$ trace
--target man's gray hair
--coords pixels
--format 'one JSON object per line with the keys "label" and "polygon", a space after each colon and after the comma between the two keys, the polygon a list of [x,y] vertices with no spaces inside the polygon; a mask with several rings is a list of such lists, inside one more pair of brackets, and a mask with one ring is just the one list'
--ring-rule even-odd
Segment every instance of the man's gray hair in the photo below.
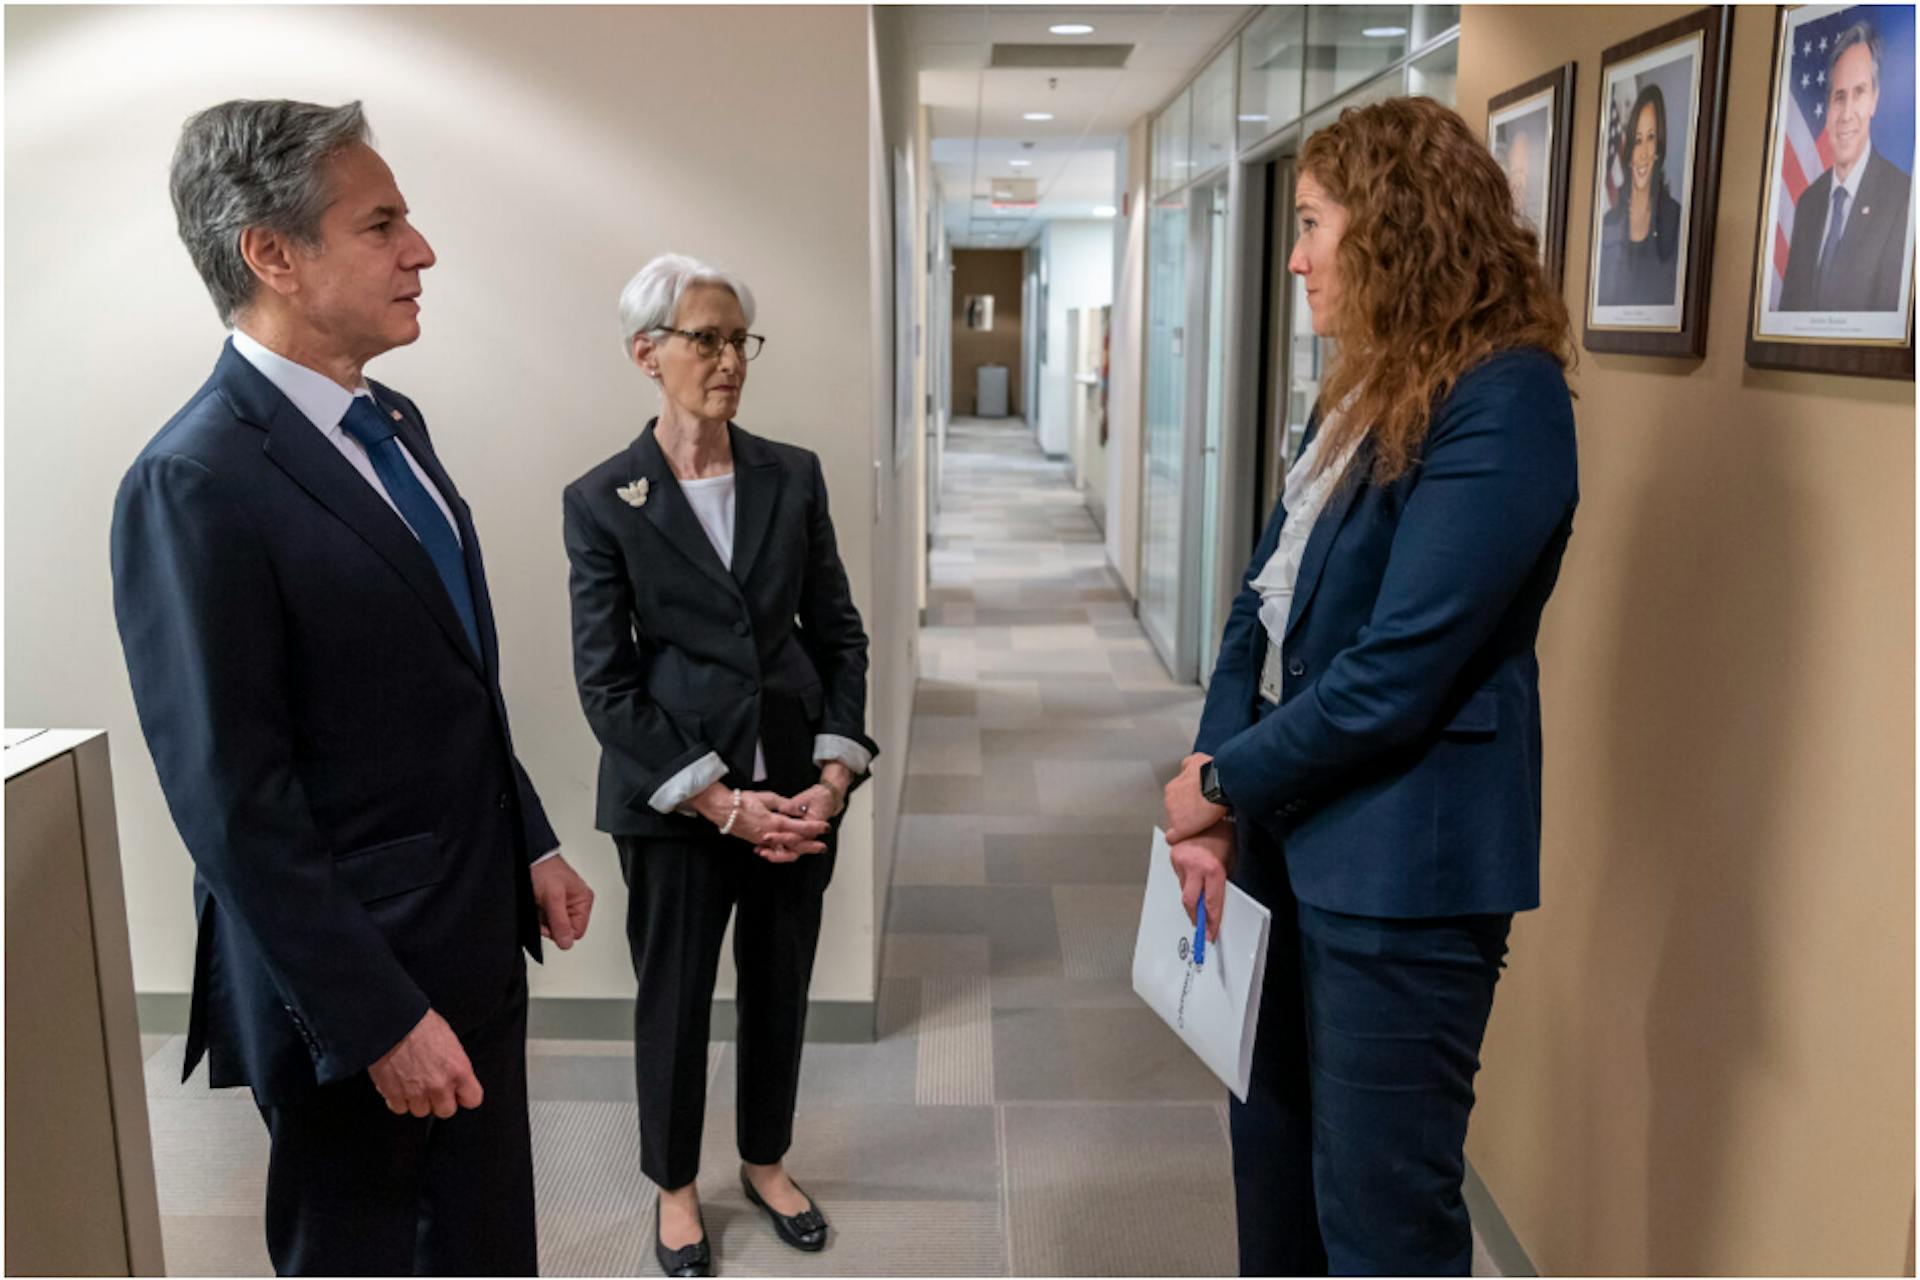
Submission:
{"label": "man's gray hair", "polygon": [[180,236],[211,295],[222,322],[231,328],[235,314],[251,301],[259,283],[241,253],[241,234],[248,226],[265,226],[308,246],[318,243],[320,219],[332,198],[323,163],[352,143],[370,143],[369,129],[358,100],[335,108],[284,100],[232,100],[201,111],[186,122],[172,160],[170,188]]}
{"label": "man's gray hair", "polygon": [[1854,23],[1846,28],[1835,38],[1830,51],[1828,69],[1828,91],[1831,92],[1834,69],[1843,53],[1854,46],[1863,45],[1867,48],[1871,63],[1871,76],[1874,92],[1878,94],[1881,77],[1882,42],[1874,28],[1867,22],[1863,20]]}
{"label": "man's gray hair", "polygon": [[640,333],[655,333],[672,327],[679,302],[688,288],[703,284],[725,287],[737,298],[748,326],[753,323],[757,309],[751,289],[737,276],[689,256],[669,253],[655,257],[630,279],[620,294],[619,309],[624,346],[630,350],[633,338]]}

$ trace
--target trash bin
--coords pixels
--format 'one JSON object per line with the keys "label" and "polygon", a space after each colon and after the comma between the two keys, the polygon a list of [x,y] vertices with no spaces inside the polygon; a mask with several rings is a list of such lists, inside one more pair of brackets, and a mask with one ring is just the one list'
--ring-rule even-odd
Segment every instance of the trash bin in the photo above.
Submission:
{"label": "trash bin", "polygon": [[1007,417],[1009,410],[1009,375],[1007,366],[998,364],[984,364],[978,367],[976,377],[976,415],[982,417]]}

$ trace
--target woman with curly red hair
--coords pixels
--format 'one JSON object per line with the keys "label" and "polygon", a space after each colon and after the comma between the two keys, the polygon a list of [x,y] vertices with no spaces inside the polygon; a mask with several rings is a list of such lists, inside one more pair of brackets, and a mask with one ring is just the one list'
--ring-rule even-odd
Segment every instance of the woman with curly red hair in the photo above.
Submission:
{"label": "woman with curly red hair", "polygon": [[1541,736],[1535,636],[1569,537],[1577,495],[1568,313],[1538,264],[1535,234],[1518,219],[1503,172],[1458,114],[1424,98],[1350,108],[1298,153],[1297,243],[1288,268],[1303,281],[1315,331],[1336,347],[1314,419],[1230,612],[1194,749],[1165,794],[1169,840],[1189,910],[1204,895],[1216,934],[1227,877],[1274,911],[1251,1089],[1230,1114],[1243,1274],[1468,1274],[1472,1235],[1460,1192],[1474,1073],[1513,913],[1538,906]]}

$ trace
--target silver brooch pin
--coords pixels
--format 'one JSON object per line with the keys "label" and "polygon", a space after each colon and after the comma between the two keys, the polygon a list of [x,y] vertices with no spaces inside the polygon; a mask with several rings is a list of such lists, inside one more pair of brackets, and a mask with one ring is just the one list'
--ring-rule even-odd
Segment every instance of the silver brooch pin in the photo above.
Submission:
{"label": "silver brooch pin", "polygon": [[630,505],[636,508],[644,506],[648,499],[649,489],[648,478],[643,477],[616,489],[617,496]]}
{"label": "silver brooch pin", "polygon": [[402,421],[402,413],[396,409],[390,411],[391,416],[394,421]]}

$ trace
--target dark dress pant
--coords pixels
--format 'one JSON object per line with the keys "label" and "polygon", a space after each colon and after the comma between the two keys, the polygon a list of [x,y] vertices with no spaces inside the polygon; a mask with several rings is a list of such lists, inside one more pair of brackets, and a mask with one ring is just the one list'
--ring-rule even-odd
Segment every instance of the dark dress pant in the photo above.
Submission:
{"label": "dark dress pant", "polygon": [[261,1106],[271,1139],[265,1218],[268,1250],[278,1275],[536,1275],[538,1266],[526,1065],[527,992],[523,972],[501,1007],[460,1039],[484,1092],[482,1105],[444,1120],[392,1114],[366,1074],[319,1089],[312,1097],[293,1104]]}
{"label": "dark dress pant", "polygon": [[689,838],[615,837],[629,893],[627,931],[636,979],[635,1061],[642,1172],[660,1187],[673,1191],[694,1181],[699,1170],[704,1122],[713,995],[727,921],[734,913],[734,949],[737,974],[737,1148],[742,1159],[759,1165],[779,1162],[791,1144],[810,981],[819,935],[824,894],[832,873],[838,822],[824,839],[828,850],[783,864],[769,863],[738,838],[708,835]]}
{"label": "dark dress pant", "polygon": [[1242,1275],[1468,1275],[1472,1231],[1462,1196],[1465,1139],[1481,1045],[1512,917],[1506,914],[1417,919],[1385,919],[1337,914],[1297,902],[1289,885],[1282,849],[1256,832],[1237,858],[1234,881],[1273,911],[1272,928],[1248,1101],[1229,1107]]}

